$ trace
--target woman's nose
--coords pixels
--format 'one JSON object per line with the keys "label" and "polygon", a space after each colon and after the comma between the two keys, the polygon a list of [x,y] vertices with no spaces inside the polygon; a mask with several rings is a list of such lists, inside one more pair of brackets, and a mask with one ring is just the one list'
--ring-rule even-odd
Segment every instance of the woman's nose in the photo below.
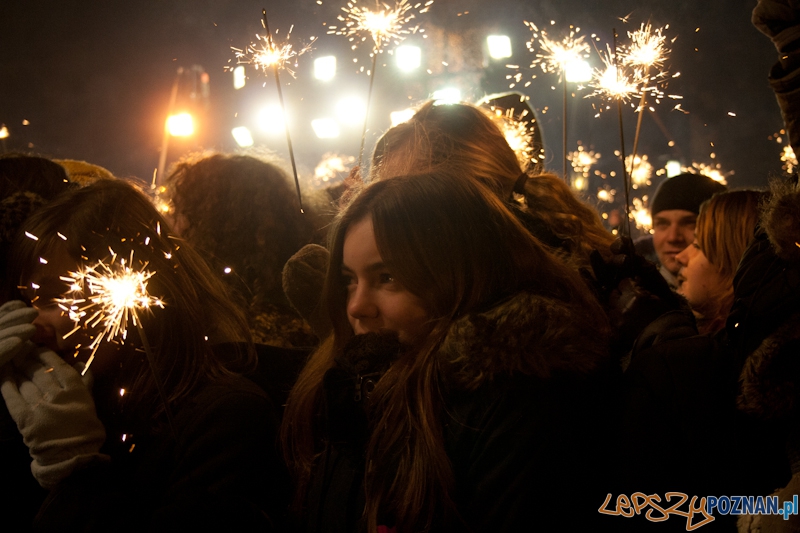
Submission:
{"label": "woman's nose", "polygon": [[378,313],[378,309],[372,296],[372,291],[367,287],[361,284],[348,294],[347,311],[350,316],[357,319],[372,318],[376,317]]}
{"label": "woman's nose", "polygon": [[687,252],[688,248],[682,251],[675,256],[676,261],[683,267],[687,266],[688,262],[688,254]]}

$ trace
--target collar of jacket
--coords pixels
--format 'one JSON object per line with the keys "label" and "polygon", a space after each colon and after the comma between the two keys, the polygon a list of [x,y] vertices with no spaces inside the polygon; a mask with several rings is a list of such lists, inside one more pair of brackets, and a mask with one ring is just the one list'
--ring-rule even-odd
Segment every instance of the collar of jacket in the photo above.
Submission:
{"label": "collar of jacket", "polygon": [[520,374],[540,378],[568,375],[587,375],[598,369],[608,358],[608,330],[605,323],[605,316],[599,316],[594,320],[587,319],[585,311],[561,301],[522,291],[484,312],[469,314],[459,319],[452,324],[437,354],[442,369],[451,385],[472,391],[498,374]]}

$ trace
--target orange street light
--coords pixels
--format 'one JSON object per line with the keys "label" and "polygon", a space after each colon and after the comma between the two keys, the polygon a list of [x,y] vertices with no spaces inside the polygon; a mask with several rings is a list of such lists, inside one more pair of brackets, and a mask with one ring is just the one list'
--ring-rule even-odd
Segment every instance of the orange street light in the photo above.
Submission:
{"label": "orange street light", "polygon": [[166,125],[167,130],[171,136],[178,137],[184,137],[191,136],[194,132],[194,125],[192,115],[186,112],[172,115],[167,118]]}

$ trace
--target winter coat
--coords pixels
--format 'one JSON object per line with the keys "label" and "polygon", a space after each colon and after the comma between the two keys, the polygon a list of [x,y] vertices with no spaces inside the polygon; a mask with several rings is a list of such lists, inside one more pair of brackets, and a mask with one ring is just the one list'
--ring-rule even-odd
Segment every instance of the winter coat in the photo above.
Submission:
{"label": "winter coat", "polygon": [[95,386],[99,417],[106,427],[107,439],[102,451],[111,457],[110,462],[97,462],[73,474],[51,491],[36,517],[34,529],[38,531],[229,531],[283,531],[288,499],[289,478],[277,449],[278,413],[267,394],[247,378],[233,376],[225,380],[202,385],[188,399],[171,406],[172,424],[162,423],[155,429],[136,416],[119,409],[110,417],[104,401],[106,390]]}
{"label": "winter coat", "polygon": [[[440,413],[445,447],[455,481],[451,495],[458,516],[437,516],[431,531],[524,531],[547,526],[579,530],[599,518],[598,512],[607,488],[605,446],[608,419],[607,382],[601,378],[608,362],[605,317],[591,323],[582,322],[575,311],[561,302],[528,293],[520,293],[484,312],[464,316],[452,324],[437,353],[443,407]],[[365,503],[363,489],[367,413],[353,400],[369,389],[368,380],[377,380],[391,358],[372,353],[372,365],[356,363],[347,369],[342,360],[326,374],[324,398],[325,442],[308,491],[302,530],[311,532],[367,530],[362,518]],[[392,526],[392,517],[381,517],[382,525]],[[357,362],[363,354],[348,358],[345,352],[344,359]]]}
{"label": "winter coat", "polygon": [[[759,494],[766,495],[777,487],[787,487],[777,492],[781,500],[791,500],[800,486],[800,342],[800,247],[797,243],[800,227],[800,194],[796,182],[773,183],[771,198],[761,218],[762,229],[743,258],[734,281],[736,298],[726,329],[741,369],[738,403],[740,411],[746,415],[751,426],[755,427],[754,437],[769,448],[759,456],[772,466],[770,482]],[[749,526],[764,533],[800,531],[800,516],[793,515],[787,522],[780,517],[760,517]]]}

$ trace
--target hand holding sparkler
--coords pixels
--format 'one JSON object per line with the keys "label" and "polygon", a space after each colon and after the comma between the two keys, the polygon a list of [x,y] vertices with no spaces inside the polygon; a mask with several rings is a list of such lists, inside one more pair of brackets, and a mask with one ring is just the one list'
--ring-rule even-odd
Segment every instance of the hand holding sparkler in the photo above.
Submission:
{"label": "hand holding sparkler", "polygon": [[33,353],[13,369],[6,367],[0,391],[32,457],[31,471],[42,488],[51,489],[78,469],[89,463],[99,460],[108,460],[99,451],[106,438],[105,428],[97,417],[93,399],[80,374],[53,352],[45,348],[36,349],[32,344],[27,343]]}

